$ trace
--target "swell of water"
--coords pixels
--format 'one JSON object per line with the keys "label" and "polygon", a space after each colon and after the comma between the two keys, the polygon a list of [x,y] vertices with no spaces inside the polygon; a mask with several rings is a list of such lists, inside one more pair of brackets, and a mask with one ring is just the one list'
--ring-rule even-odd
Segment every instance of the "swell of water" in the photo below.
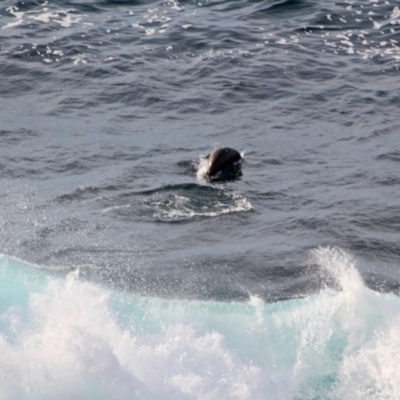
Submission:
{"label": "swell of water", "polygon": [[357,269],[357,262],[351,255],[338,248],[318,248],[310,253],[310,257],[321,266],[321,279],[331,278],[337,285],[337,290],[327,289],[307,298],[267,304],[254,295],[247,303],[204,302],[143,297],[126,292],[114,291],[79,279],[79,270],[65,277],[55,276],[5,256],[1,256],[0,339],[0,398],[9,399],[83,398],[88,399],[126,398],[149,399],[311,399],[394,399],[400,395],[398,376],[400,324],[399,299],[394,295],[376,293],[365,287]]}

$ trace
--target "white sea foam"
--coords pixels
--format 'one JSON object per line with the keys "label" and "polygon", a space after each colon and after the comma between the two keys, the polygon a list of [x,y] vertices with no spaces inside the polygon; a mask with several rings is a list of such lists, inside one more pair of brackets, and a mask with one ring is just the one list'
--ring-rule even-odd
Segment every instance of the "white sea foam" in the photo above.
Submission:
{"label": "white sea foam", "polygon": [[204,181],[206,176],[208,165],[208,159],[204,157],[200,157],[197,168],[196,172],[196,176],[198,180]]}
{"label": "white sea foam", "polygon": [[193,199],[188,197],[175,194],[169,195],[168,197],[161,200],[146,202],[147,206],[148,207],[154,210],[154,217],[165,221],[190,219],[196,217],[217,217],[223,215],[232,213],[247,212],[251,210],[252,206],[249,200],[245,197],[241,195],[229,192],[224,192],[224,199],[214,199],[205,204],[201,207],[193,203]]}
{"label": "white sea foam", "polygon": [[[262,385],[260,368],[240,360],[233,350],[228,347],[223,334],[212,330],[200,331],[192,324],[182,323],[163,324],[158,333],[143,335],[135,334],[135,325],[126,330],[118,326],[108,291],[79,280],[77,274],[73,273],[64,280],[51,280],[43,292],[30,294],[29,309],[32,319],[27,322],[25,312],[20,306],[9,307],[1,316],[2,322],[9,323],[16,335],[15,343],[10,343],[5,336],[0,336],[0,349],[2,356],[0,360],[0,397],[5,399],[30,397],[39,398],[96,398],[109,399],[113,398],[214,399],[226,398],[239,399],[252,399]],[[158,311],[150,304],[148,311],[157,315]]]}
{"label": "white sea foam", "polygon": [[54,278],[5,257],[0,262],[2,295],[0,305],[0,399],[30,398],[41,399],[59,398],[112,399],[307,399],[311,398],[338,399],[396,399],[400,393],[398,377],[400,325],[400,301],[395,295],[374,293],[365,287],[357,270],[357,261],[340,248],[319,248],[311,252],[310,259],[337,280],[342,291],[325,290],[308,298],[268,304],[253,295],[248,303],[222,303],[169,300],[139,297],[128,293],[112,292],[79,279],[78,273],[73,273],[64,278]]}

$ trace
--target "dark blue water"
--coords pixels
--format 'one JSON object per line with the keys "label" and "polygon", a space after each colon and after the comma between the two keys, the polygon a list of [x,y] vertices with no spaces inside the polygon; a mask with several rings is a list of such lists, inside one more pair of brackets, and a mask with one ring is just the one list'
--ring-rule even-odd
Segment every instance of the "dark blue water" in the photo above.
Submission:
{"label": "dark blue water", "polygon": [[[287,1],[7,1],[0,3],[0,253],[4,255],[0,288],[0,347],[7,356],[0,363],[0,377],[20,376],[0,391],[0,398],[111,398],[114,383],[121,388],[120,397],[206,399],[263,398],[269,390],[271,398],[294,399],[358,398],[394,399],[400,396],[395,370],[377,363],[373,374],[368,356],[385,359],[398,347],[393,335],[400,327],[397,313],[387,312],[399,291],[399,164],[400,158],[399,121],[400,9],[395,1],[364,0],[339,2]],[[209,183],[200,176],[201,158],[219,146],[229,146],[245,153],[241,176],[234,181]],[[64,331],[82,341],[30,346],[25,341],[49,343]],[[107,338],[81,324],[67,321],[86,321],[110,328]],[[158,348],[183,339],[188,340],[160,360]],[[89,337],[110,347],[86,362],[93,348]],[[213,370],[215,353],[206,354],[213,345],[227,364]],[[24,362],[27,357],[44,366],[40,378]],[[286,324],[293,329],[288,350],[282,337]],[[117,346],[127,334],[139,348]],[[314,312],[326,319],[318,325],[307,325]],[[100,316],[84,311],[86,303],[102,310]],[[67,372],[54,366],[58,356],[68,365]],[[42,285],[26,282],[37,273]],[[359,318],[363,320],[346,327],[344,321]],[[239,324],[251,325],[244,337]],[[145,365],[143,374],[129,364]],[[39,318],[52,305],[53,309],[44,320]],[[72,301],[77,307],[64,312]],[[149,325],[144,315],[154,315]],[[111,331],[116,323],[121,332]],[[45,298],[38,306],[37,296]]]}

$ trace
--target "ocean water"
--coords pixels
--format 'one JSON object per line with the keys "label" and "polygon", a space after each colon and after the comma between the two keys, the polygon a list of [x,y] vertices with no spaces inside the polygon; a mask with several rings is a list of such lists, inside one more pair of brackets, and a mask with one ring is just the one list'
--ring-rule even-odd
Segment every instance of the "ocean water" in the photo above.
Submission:
{"label": "ocean water", "polygon": [[[399,399],[400,391],[398,376],[400,328],[399,166],[400,156],[399,121],[400,7],[394,0],[365,0],[336,2],[291,0],[271,1],[144,1],[114,0],[26,1],[3,0],[0,9],[0,399]],[[201,174],[205,155],[219,146],[231,146],[245,155],[241,175],[230,181],[207,182]]]}

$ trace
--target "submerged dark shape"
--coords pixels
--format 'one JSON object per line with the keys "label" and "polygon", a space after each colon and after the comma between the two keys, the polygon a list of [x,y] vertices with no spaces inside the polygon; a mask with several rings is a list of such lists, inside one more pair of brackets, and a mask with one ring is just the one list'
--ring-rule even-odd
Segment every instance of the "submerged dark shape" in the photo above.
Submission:
{"label": "submerged dark shape", "polygon": [[234,177],[240,175],[240,168],[242,160],[242,155],[236,150],[228,147],[224,147],[215,150],[206,157],[208,159],[207,176],[212,179],[225,179],[229,177]]}

